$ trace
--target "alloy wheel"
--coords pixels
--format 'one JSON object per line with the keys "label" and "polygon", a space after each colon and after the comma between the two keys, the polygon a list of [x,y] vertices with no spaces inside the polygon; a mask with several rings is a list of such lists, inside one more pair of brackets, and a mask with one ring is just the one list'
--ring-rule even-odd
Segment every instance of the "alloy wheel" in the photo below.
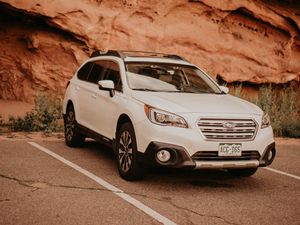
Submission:
{"label": "alloy wheel", "polygon": [[132,162],[133,152],[132,143],[132,139],[130,134],[128,131],[124,131],[121,135],[120,140],[118,152],[118,155],[119,163],[123,171],[126,172],[130,169]]}
{"label": "alloy wheel", "polygon": [[75,118],[74,113],[73,111],[69,111],[67,115],[66,122],[66,138],[69,140],[71,140],[74,134],[75,124]]}

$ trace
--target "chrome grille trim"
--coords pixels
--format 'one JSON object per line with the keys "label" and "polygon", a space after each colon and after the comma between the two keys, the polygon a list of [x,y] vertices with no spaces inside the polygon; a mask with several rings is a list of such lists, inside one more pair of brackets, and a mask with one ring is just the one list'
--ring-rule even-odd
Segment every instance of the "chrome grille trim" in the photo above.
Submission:
{"label": "chrome grille trim", "polygon": [[191,158],[194,160],[200,160],[198,161],[205,160],[203,161],[216,160],[254,160],[259,160],[260,156],[259,152],[257,151],[242,151],[242,155],[240,156],[228,156],[230,157],[224,156],[218,156],[218,151],[199,151],[194,154],[193,154]]}
{"label": "chrome grille trim", "polygon": [[249,141],[254,139],[258,128],[257,123],[252,119],[230,119],[210,118],[200,118],[197,124],[205,138],[208,140],[220,140],[224,141],[229,140],[227,141],[234,140],[245,140]]}

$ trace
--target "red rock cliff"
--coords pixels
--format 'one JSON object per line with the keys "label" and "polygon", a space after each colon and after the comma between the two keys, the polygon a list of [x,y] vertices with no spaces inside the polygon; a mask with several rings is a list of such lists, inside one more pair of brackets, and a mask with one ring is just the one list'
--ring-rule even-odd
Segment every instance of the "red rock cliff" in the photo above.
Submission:
{"label": "red rock cliff", "polygon": [[300,4],[295,1],[255,0],[251,1],[241,0],[201,0],[197,1],[179,0],[167,0],[163,1],[153,0],[63,0],[34,0],[30,1],[8,0],[0,1],[0,99],[6,99],[32,101],[34,94],[39,91],[47,91],[61,95],[64,91],[67,80],[71,77],[77,66],[85,60],[93,49],[120,49],[154,51],[178,54],[183,56],[204,69],[214,77],[218,74],[227,82],[244,81],[258,84],[270,82],[275,83],[286,83],[292,81],[300,82]]}

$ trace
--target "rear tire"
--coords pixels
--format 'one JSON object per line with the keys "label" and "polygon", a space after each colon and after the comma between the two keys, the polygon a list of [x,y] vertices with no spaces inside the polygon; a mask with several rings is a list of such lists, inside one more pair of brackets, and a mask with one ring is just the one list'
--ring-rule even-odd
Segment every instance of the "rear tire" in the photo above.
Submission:
{"label": "rear tire", "polygon": [[69,105],[67,108],[66,115],[64,120],[64,124],[65,142],[66,144],[71,147],[79,147],[83,145],[85,140],[85,136],[78,131],[76,120],[75,113],[73,105]]}
{"label": "rear tire", "polygon": [[120,128],[117,134],[116,143],[116,156],[118,168],[119,173],[122,178],[126,180],[138,180],[143,178],[145,173],[144,169],[138,160],[138,156],[136,140],[134,130],[132,124],[129,122],[125,122]]}
{"label": "rear tire", "polygon": [[246,169],[228,169],[228,171],[231,175],[239,177],[249,177],[255,174],[258,168],[250,168]]}

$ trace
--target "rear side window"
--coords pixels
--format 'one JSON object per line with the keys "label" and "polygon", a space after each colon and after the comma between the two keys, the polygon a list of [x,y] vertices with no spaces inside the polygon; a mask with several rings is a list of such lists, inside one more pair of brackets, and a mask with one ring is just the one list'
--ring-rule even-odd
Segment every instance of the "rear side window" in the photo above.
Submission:
{"label": "rear side window", "polygon": [[121,80],[120,73],[119,65],[115,62],[111,61],[107,61],[106,65],[106,69],[105,76],[104,74],[103,80],[111,80],[113,81],[115,86],[115,90],[120,91],[122,91],[122,84]]}
{"label": "rear side window", "polygon": [[92,62],[87,62],[85,65],[80,68],[77,74],[78,79],[87,81],[88,76],[92,66]]}

